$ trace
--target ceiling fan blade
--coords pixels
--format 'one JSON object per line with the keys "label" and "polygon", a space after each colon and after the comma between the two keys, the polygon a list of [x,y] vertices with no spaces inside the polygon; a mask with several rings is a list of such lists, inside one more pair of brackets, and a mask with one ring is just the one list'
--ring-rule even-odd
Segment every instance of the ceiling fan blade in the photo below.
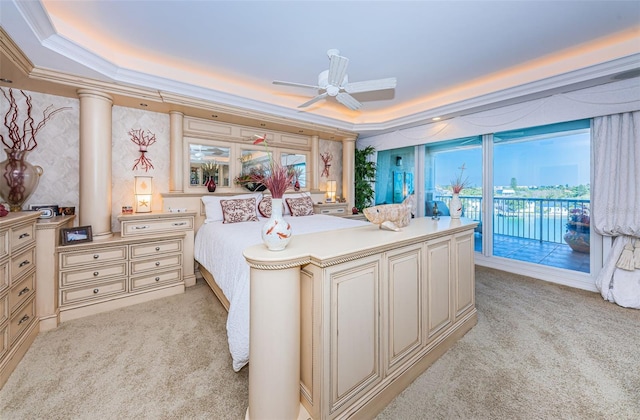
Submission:
{"label": "ceiling fan blade", "polygon": [[298,106],[298,108],[303,108],[308,106],[314,103],[327,97],[328,95],[326,92],[322,94],[316,96],[310,100]]}
{"label": "ceiling fan blade", "polygon": [[391,78],[381,79],[365,81],[360,82],[348,83],[344,88],[347,93],[354,93],[374,91],[388,89],[392,89],[396,87],[397,79],[395,77]]}
{"label": "ceiling fan blade", "polygon": [[316,89],[320,89],[320,87],[318,86],[300,83],[292,82],[288,82],[275,80],[274,79],[273,84],[280,85],[291,86],[298,87],[311,88]]}
{"label": "ceiling fan blade", "polygon": [[328,76],[328,84],[338,87],[341,86],[342,83],[346,74],[349,59],[345,57],[337,55],[330,56],[330,64]]}
{"label": "ceiling fan blade", "polygon": [[336,99],[341,103],[347,107],[352,110],[357,110],[363,105],[350,95],[349,94],[344,92],[341,92],[336,95]]}

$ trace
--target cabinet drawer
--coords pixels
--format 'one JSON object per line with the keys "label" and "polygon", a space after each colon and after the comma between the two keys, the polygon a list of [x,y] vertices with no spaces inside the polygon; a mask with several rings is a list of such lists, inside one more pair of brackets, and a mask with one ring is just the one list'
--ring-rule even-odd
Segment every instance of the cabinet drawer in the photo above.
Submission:
{"label": "cabinet drawer", "polygon": [[126,293],[126,278],[119,279],[116,279],[102,283],[90,285],[84,287],[64,289],[60,290],[60,305],[66,305],[88,301],[101,299],[107,297]]}
{"label": "cabinet drawer", "polygon": [[127,265],[126,261],[119,262],[121,263],[106,265],[95,265],[95,266],[77,270],[67,271],[61,273],[61,281],[60,286],[64,287],[90,281],[100,281],[119,276],[125,276],[127,273]]}
{"label": "cabinet drawer", "polygon": [[11,235],[10,242],[12,251],[16,250],[30,243],[35,242],[35,226],[32,222],[24,225],[18,226],[11,229]]}
{"label": "cabinet drawer", "polygon": [[160,273],[153,273],[145,276],[135,277],[131,279],[131,291],[135,291],[149,288],[161,285],[180,282],[182,279],[182,272],[181,267],[177,269]]}
{"label": "cabinet drawer", "polygon": [[9,293],[9,301],[10,309],[11,313],[24,303],[34,292],[35,288],[35,271],[32,273],[13,285]]}
{"label": "cabinet drawer", "polygon": [[131,258],[135,258],[146,257],[158,254],[162,254],[171,252],[173,253],[178,252],[182,252],[182,242],[181,238],[176,240],[166,241],[135,245],[131,245]]}
{"label": "cabinet drawer", "polygon": [[133,275],[150,270],[158,270],[182,265],[182,257],[181,253],[176,255],[170,255],[157,258],[144,260],[136,261],[131,262],[131,275]]}
{"label": "cabinet drawer", "polygon": [[132,236],[165,233],[179,232],[193,229],[193,217],[175,217],[177,218],[173,218],[139,221],[123,221],[121,228],[123,236]]}
{"label": "cabinet drawer", "polygon": [[0,325],[2,325],[9,317],[9,307],[8,294],[3,295],[5,296],[0,297]]}
{"label": "cabinet drawer", "polygon": [[8,350],[9,345],[8,340],[8,324],[7,324],[3,326],[0,326],[0,360]]}
{"label": "cabinet drawer", "polygon": [[31,300],[14,315],[11,319],[9,323],[9,342],[12,343],[20,337],[20,336],[35,319],[35,295]]}
{"label": "cabinet drawer", "polygon": [[7,256],[9,253],[9,230],[5,230],[0,232],[0,258]]}
{"label": "cabinet drawer", "polygon": [[11,275],[14,280],[20,277],[29,270],[35,267],[35,248],[32,247],[17,255],[11,258]]}
{"label": "cabinet drawer", "polygon": [[91,250],[79,252],[62,252],[60,255],[60,264],[62,269],[88,264],[93,264],[97,262],[105,262],[122,260],[126,260],[127,256],[127,246],[125,245],[106,248],[98,248]]}
{"label": "cabinet drawer", "polygon": [[1,264],[0,265],[0,293],[4,290],[9,287],[9,262],[8,260]]}

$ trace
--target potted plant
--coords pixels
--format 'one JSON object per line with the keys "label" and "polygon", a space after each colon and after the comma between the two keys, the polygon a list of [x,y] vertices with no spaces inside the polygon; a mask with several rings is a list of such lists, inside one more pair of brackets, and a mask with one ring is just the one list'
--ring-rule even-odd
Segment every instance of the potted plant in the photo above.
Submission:
{"label": "potted plant", "polygon": [[374,198],[374,191],[372,185],[375,181],[376,169],[376,163],[368,159],[375,153],[375,148],[372,146],[368,146],[363,149],[356,149],[355,152],[354,177],[355,188],[354,213],[356,209],[360,212],[365,208],[371,206]]}
{"label": "potted plant", "polygon": [[590,249],[590,212],[587,204],[569,211],[569,219],[566,225],[567,230],[564,236],[565,241],[575,252],[589,253]]}

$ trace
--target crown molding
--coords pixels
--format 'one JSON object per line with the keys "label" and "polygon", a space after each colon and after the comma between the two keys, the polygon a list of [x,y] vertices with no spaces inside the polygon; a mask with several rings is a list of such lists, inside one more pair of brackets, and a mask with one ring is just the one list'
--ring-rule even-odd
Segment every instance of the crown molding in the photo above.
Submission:
{"label": "crown molding", "polygon": [[0,48],[11,62],[21,71],[26,75],[30,73],[34,68],[33,64],[7,34],[1,26],[0,28]]}

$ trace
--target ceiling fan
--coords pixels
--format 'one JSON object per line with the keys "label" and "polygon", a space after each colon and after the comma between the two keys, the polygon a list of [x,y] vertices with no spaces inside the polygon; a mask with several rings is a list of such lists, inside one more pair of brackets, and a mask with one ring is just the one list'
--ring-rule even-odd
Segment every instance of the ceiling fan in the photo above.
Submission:
{"label": "ceiling fan", "polygon": [[349,59],[339,55],[338,49],[331,49],[327,51],[330,62],[329,69],[321,72],[318,77],[318,84],[314,85],[274,80],[273,84],[317,89],[320,93],[310,100],[298,106],[298,108],[304,108],[318,101],[328,97],[335,97],[337,101],[352,110],[357,110],[363,105],[350,94],[357,93],[375,91],[387,89],[392,89],[396,87],[396,77],[389,78],[349,83],[347,74],[346,73]]}

